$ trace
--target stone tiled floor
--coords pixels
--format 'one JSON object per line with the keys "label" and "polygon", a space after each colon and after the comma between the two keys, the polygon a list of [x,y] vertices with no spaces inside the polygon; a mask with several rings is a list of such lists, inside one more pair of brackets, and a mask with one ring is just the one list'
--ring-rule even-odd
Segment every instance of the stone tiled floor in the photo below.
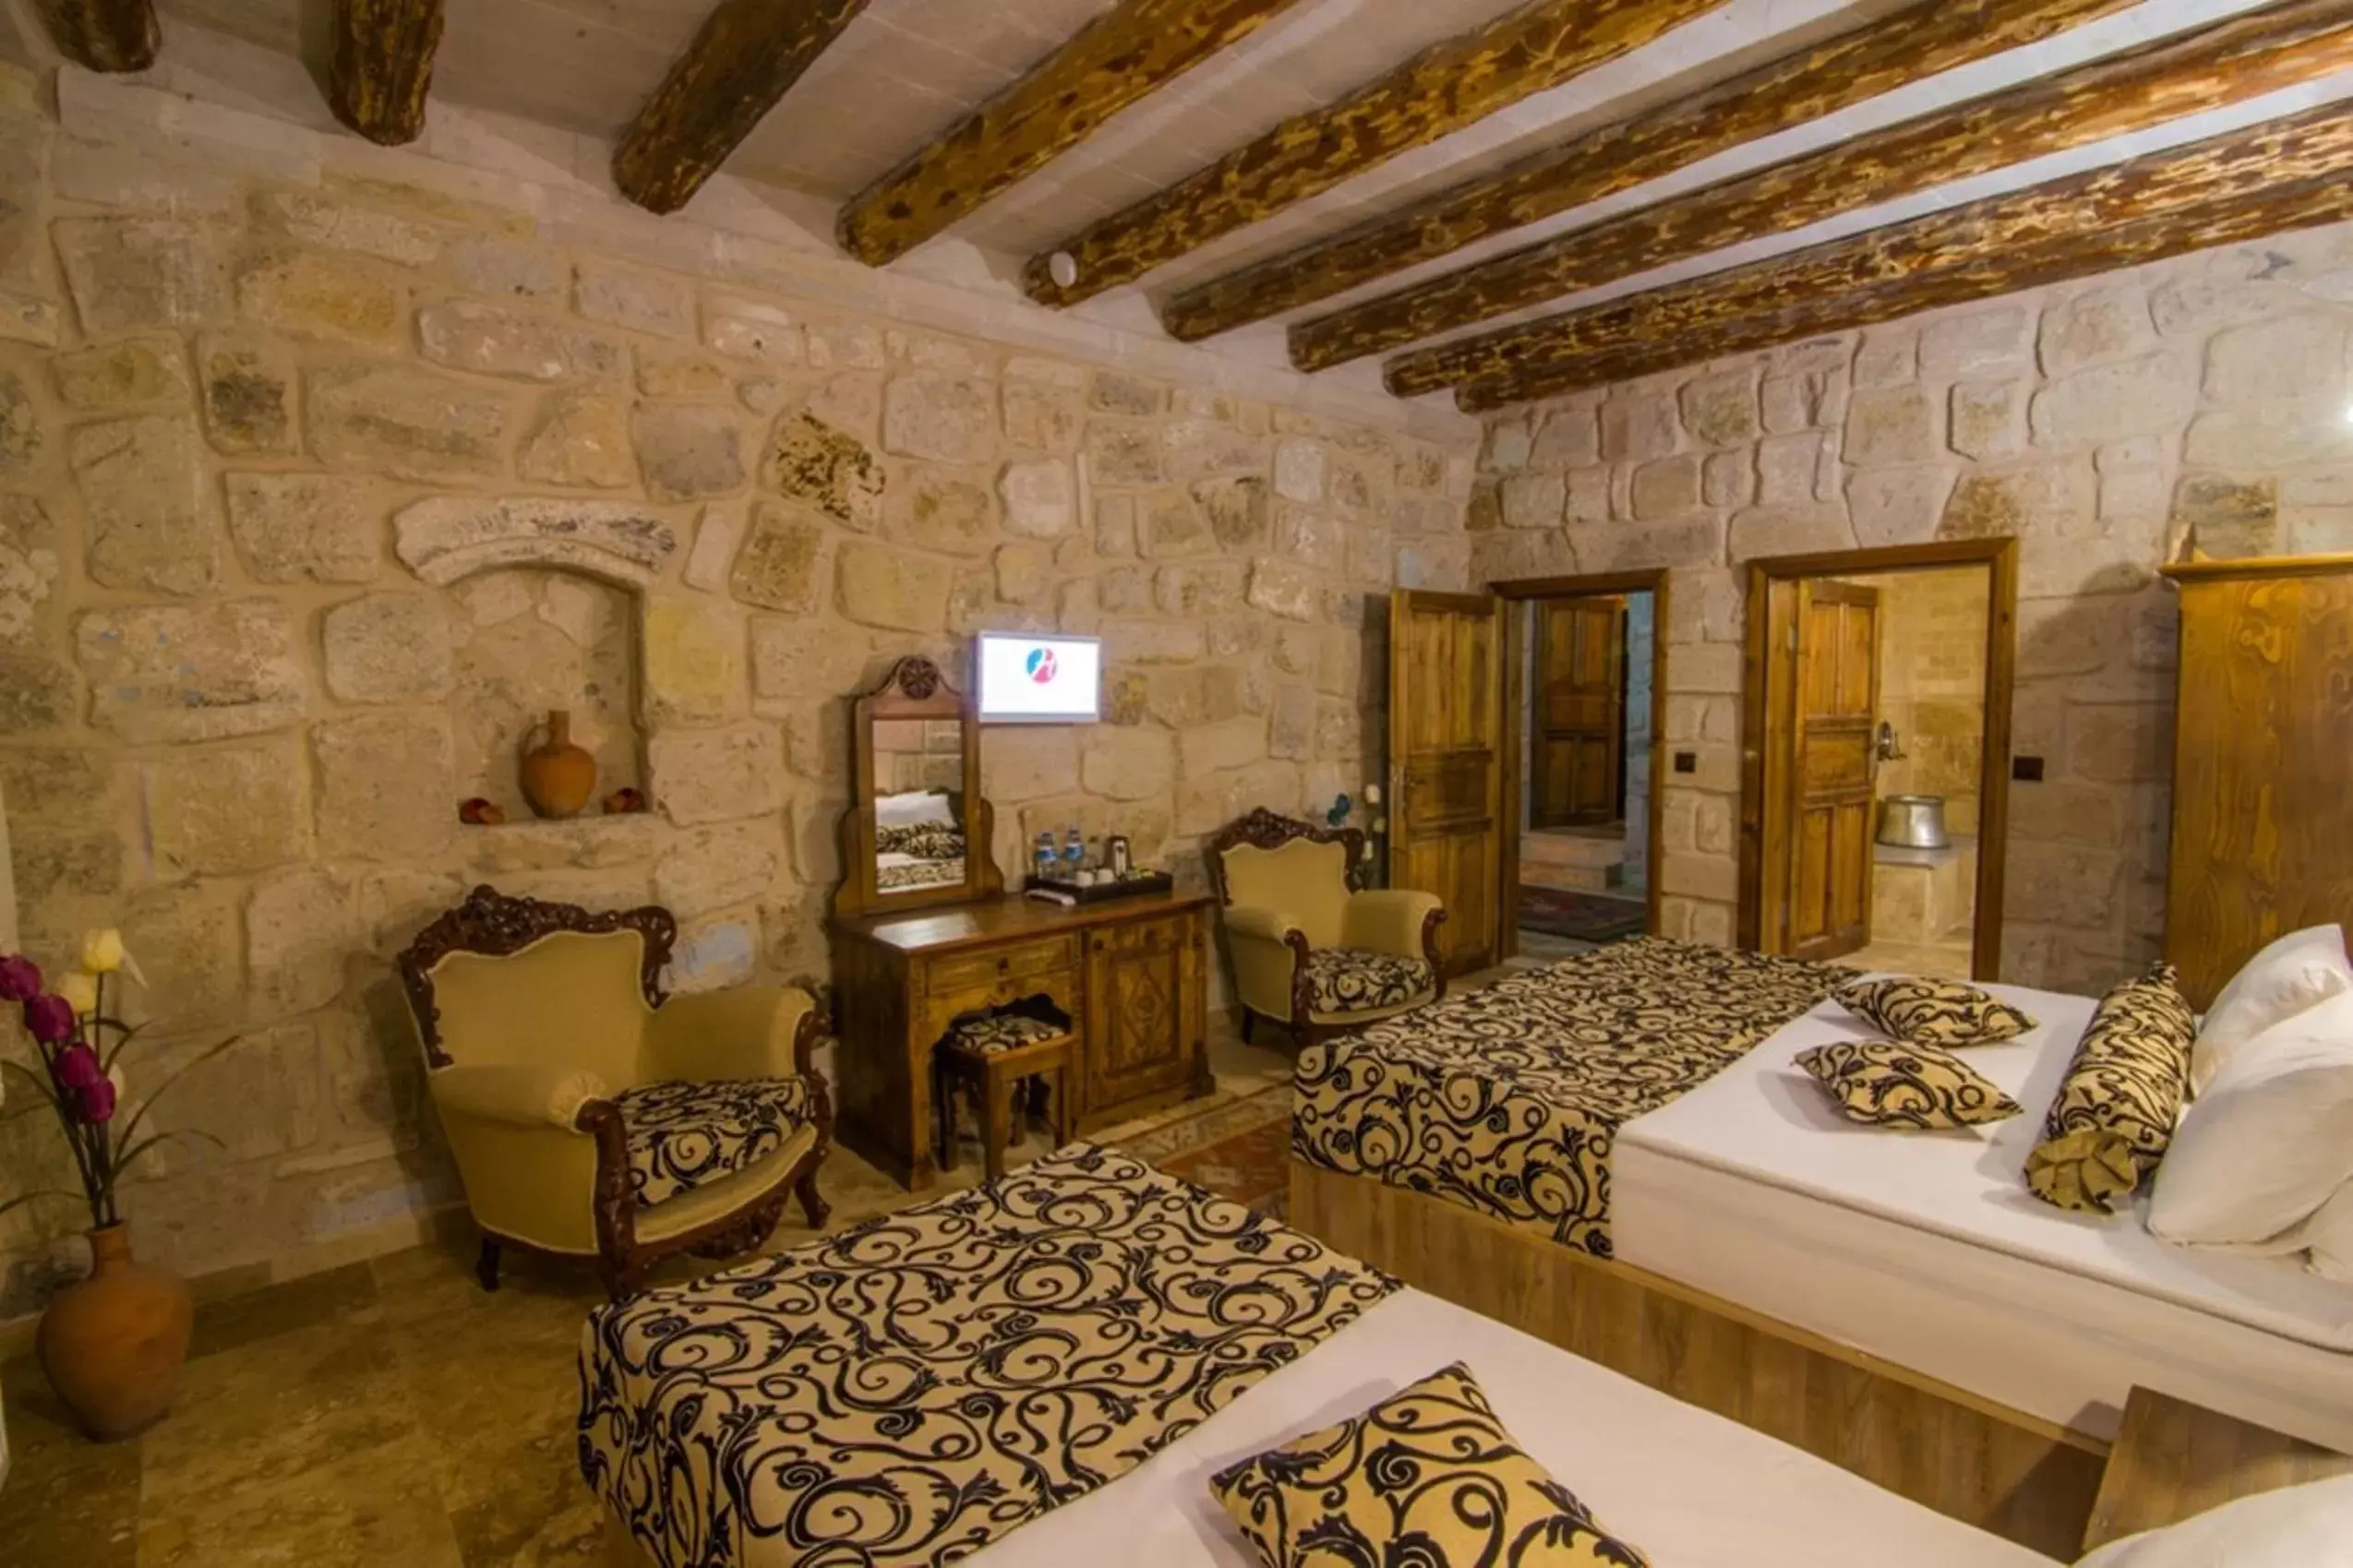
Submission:
{"label": "stone tiled floor", "polygon": [[[574,1355],[585,1311],[602,1299],[588,1270],[510,1258],[504,1289],[487,1296],[473,1283],[470,1247],[456,1242],[384,1256],[204,1307],[174,1414],[138,1441],[91,1445],[70,1431],[30,1359],[0,1367],[16,1468],[0,1493],[0,1564],[18,1568],[512,1568],[595,1557],[600,1518],[573,1466]],[[1154,1158],[1221,1135],[1237,1114],[1225,1108],[1288,1079],[1287,1057],[1225,1038],[1212,1042],[1219,1092],[1167,1114],[1093,1135],[1100,1143],[1149,1139]],[[836,1227],[916,1201],[856,1156],[837,1149],[822,1178]],[[776,1235],[775,1249],[809,1239],[794,1213]],[[947,1184],[970,1185],[979,1175],[975,1156]],[[1040,1133],[1014,1156],[1018,1161],[1044,1151]],[[716,1265],[680,1263],[679,1277]]]}

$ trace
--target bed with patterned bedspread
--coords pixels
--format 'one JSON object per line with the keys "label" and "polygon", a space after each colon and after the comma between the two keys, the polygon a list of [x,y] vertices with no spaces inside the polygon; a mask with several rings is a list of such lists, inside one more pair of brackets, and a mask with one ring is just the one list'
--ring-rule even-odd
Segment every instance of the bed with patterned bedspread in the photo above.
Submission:
{"label": "bed with patterned bedspread", "polygon": [[1436,1006],[1309,1047],[1299,1059],[1292,1149],[1310,1164],[1447,1198],[1596,1256],[1609,1258],[1609,1157],[1616,1128],[1703,1083],[1857,973],[1842,967],[1651,938],[1608,947],[1454,996]]}
{"label": "bed with patterned bedspread", "polygon": [[582,1347],[579,1460],[588,1483],[661,1568],[947,1562],[1123,1475],[1398,1289],[1396,1281],[1276,1222],[1111,1152],[1076,1144],[987,1186],[922,1204],[761,1263],[606,1307],[591,1315]]}

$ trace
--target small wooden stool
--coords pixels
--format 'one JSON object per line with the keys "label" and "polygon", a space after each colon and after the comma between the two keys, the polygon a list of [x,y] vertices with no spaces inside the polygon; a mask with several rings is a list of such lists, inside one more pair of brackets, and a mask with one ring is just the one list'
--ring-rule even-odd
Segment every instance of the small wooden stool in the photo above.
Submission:
{"label": "small wooden stool", "polygon": [[1016,1102],[1026,1082],[1052,1074],[1050,1123],[1056,1147],[1070,1140],[1071,1075],[1074,1059],[1075,1036],[1069,1029],[1020,1014],[998,1012],[954,1025],[934,1052],[940,1126],[940,1166],[945,1171],[956,1167],[956,1089],[966,1088],[977,1097],[977,1119],[980,1124],[986,1177],[992,1181],[1004,1174],[1006,1154],[1015,1124]]}

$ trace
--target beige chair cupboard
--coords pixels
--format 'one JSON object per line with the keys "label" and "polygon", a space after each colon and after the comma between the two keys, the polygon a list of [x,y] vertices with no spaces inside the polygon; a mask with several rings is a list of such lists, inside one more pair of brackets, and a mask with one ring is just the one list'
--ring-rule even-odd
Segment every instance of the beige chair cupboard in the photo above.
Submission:
{"label": "beige chair cupboard", "polygon": [[1436,895],[1416,891],[1361,889],[1364,836],[1355,829],[1327,829],[1261,809],[1222,830],[1208,844],[1210,870],[1221,908],[1246,1040],[1255,1017],[1264,1016],[1287,1028],[1300,1046],[1429,1005],[1445,995],[1437,932],[1447,916]]}
{"label": "beige chair cupboard", "polygon": [[674,917],[659,906],[607,913],[504,895],[484,885],[426,928],[397,962],[428,1067],[427,1082],[484,1240],[477,1274],[485,1289],[497,1289],[501,1246],[509,1242],[557,1256],[594,1260],[616,1298],[634,1292],[656,1263],[683,1252],[725,1258],[757,1249],[796,1193],[810,1226],[822,1228],[828,1215],[815,1176],[830,1144],[833,1116],[827,1085],[810,1060],[822,1029],[810,998],[798,989],[754,987],[666,999],[663,978],[677,934]]}

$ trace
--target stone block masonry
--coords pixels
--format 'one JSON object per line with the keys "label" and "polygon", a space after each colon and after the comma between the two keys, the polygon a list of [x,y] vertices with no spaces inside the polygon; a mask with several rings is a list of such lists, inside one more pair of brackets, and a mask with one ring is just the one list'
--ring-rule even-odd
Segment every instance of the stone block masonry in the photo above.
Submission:
{"label": "stone block masonry", "polygon": [[[1379,597],[1397,581],[1458,588],[1469,566],[1470,426],[1457,445],[1245,396],[1230,386],[1043,353],[795,292],[777,272],[716,274],[606,242],[581,198],[287,128],[267,146],[311,150],[250,167],[255,140],[201,135],[216,110],[174,99],[181,139],[138,141],[129,115],[73,114],[90,94],[148,92],[74,78],[62,127],[25,90],[0,92],[0,138],[42,174],[0,203],[0,757],[27,947],[62,961],[88,925],[119,922],[156,986],[132,1011],[156,1020],[157,1054],[132,1084],[211,1036],[244,1036],[168,1114],[224,1134],[227,1148],[174,1147],[131,1195],[143,1249],[194,1275],[338,1245],[352,1215],[395,1218],[456,1199],[389,958],[471,882],[605,907],[661,900],[683,921],[677,986],[825,979],[824,918],[850,787],[847,701],[906,653],[931,655],[961,680],[968,635],[986,628],[1102,634],[1111,721],[1096,727],[990,732],[983,764],[1007,868],[1039,827],[1115,831],[1197,884],[1201,837],[1252,805],[1294,811],[1358,787],[1378,758]],[[512,758],[534,718],[560,705],[614,786],[647,789],[650,815],[534,823],[513,790]],[[66,1205],[0,1217],[0,1320],[36,1306],[74,1219]],[[29,1119],[0,1127],[0,1191],[54,1175],[48,1131]],[[482,793],[509,807],[506,827],[461,826],[458,800]]]}
{"label": "stone block masonry", "polygon": [[1665,916],[1668,934],[1727,941],[1735,928],[1744,561],[1754,557],[1948,539],[2014,535],[2021,545],[2013,754],[2043,757],[2046,781],[2011,785],[2002,976],[2026,984],[2096,992],[2157,953],[2164,926],[2177,612],[2155,569],[2188,548],[2219,557],[2353,551],[2353,227],[2338,225],[1688,368],[1493,416],[1470,509],[1473,581],[1666,565],[1672,572],[1665,722],[1670,747],[1697,753],[1699,772],[1666,778]]}

